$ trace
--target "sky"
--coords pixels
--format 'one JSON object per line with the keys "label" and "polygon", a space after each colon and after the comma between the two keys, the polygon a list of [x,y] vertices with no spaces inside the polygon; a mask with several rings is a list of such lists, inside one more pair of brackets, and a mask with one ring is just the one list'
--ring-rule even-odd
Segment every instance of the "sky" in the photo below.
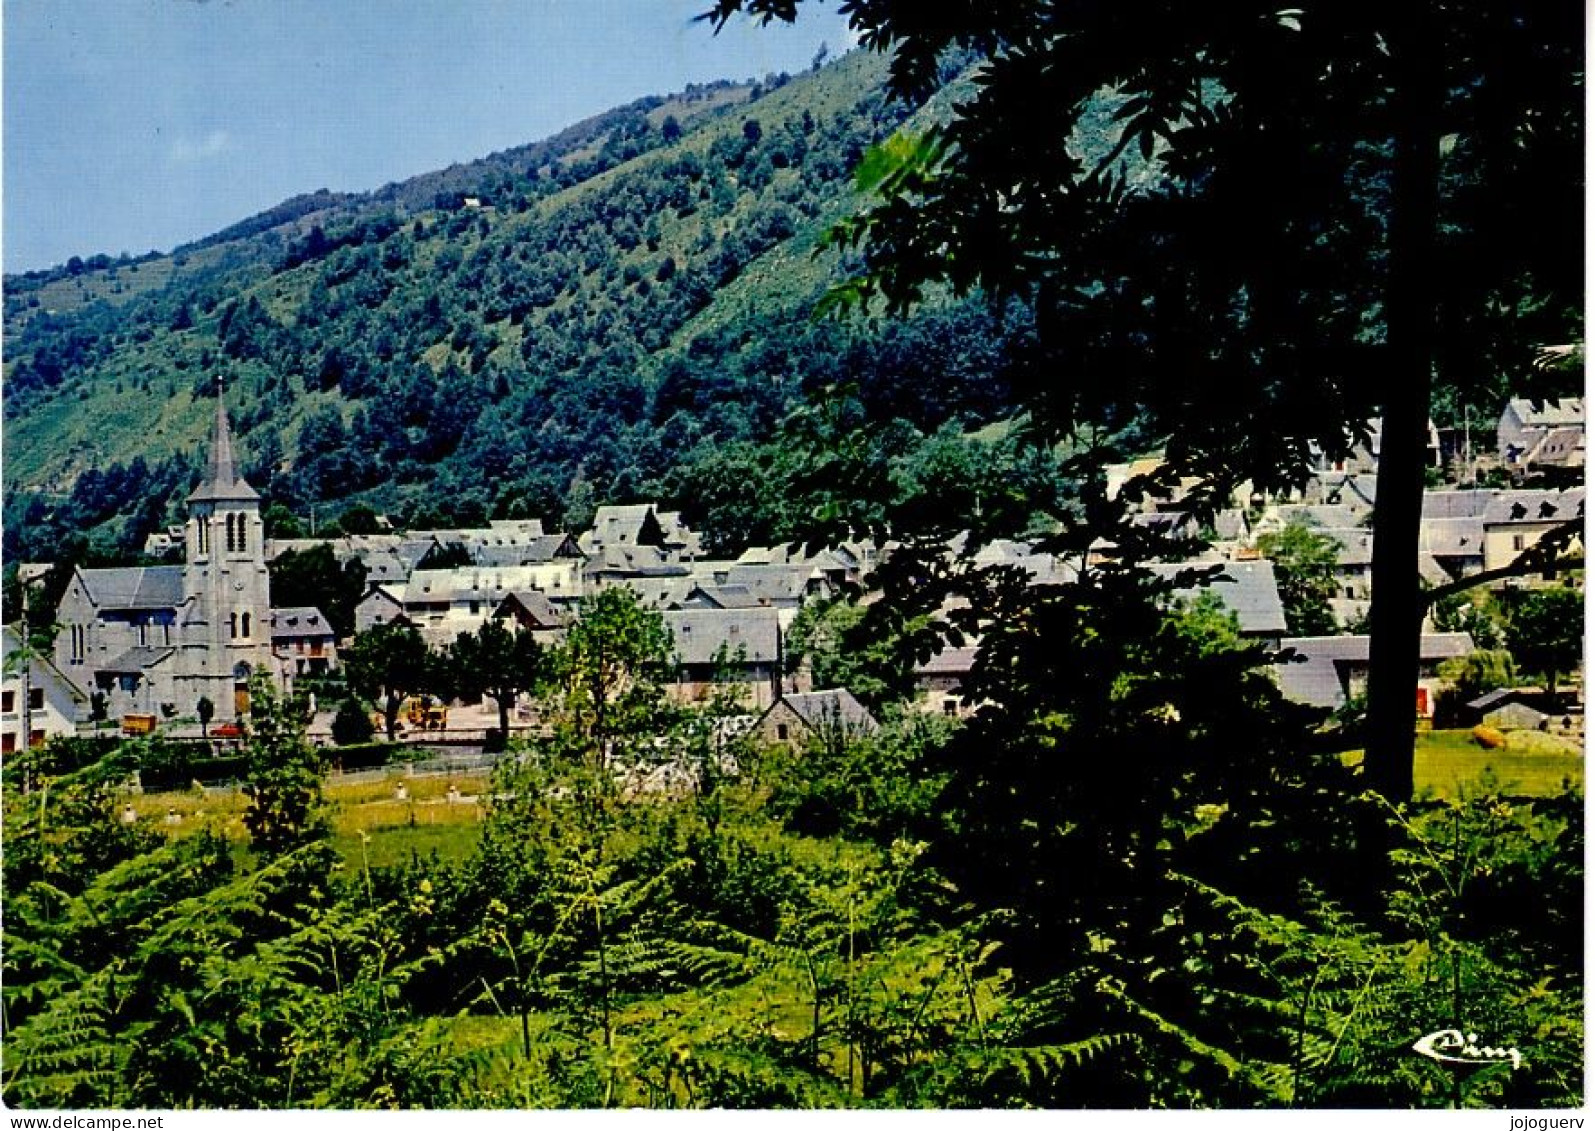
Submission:
{"label": "sky", "polygon": [[64,263],[70,256],[168,251],[306,191],[362,191],[547,137],[575,121],[643,96],[670,93],[691,83],[805,70],[823,42],[836,55],[849,44],[845,22],[830,4],[806,4],[797,25],[761,27],[740,19],[716,36],[694,18],[710,0],[3,0],[3,195],[0,260],[8,274]]}

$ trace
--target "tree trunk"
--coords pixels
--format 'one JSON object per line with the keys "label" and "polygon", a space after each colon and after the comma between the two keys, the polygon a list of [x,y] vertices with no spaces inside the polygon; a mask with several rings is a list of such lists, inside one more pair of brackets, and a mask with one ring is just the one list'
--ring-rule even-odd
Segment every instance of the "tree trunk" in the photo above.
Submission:
{"label": "tree trunk", "polygon": [[494,696],[498,709],[500,732],[506,742],[508,740],[510,708],[513,701],[513,694],[502,691]]}
{"label": "tree trunk", "polygon": [[1401,10],[1389,31],[1395,161],[1392,183],[1390,262],[1386,304],[1386,398],[1382,406],[1382,437],[1375,511],[1365,772],[1370,785],[1394,805],[1412,799],[1415,695],[1423,605],[1419,596],[1417,566],[1436,311],[1432,295],[1433,245],[1437,210],[1439,76],[1427,2]]}

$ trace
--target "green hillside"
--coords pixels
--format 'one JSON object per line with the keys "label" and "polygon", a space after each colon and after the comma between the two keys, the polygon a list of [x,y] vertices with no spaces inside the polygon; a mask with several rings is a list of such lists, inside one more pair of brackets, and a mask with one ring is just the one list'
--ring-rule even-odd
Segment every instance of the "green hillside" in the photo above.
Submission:
{"label": "green hillside", "polygon": [[945,303],[887,334],[809,318],[816,298],[848,268],[836,252],[815,253],[821,234],[856,205],[850,173],[865,150],[917,116],[945,113],[946,100],[918,109],[887,99],[881,58],[857,51],[814,73],[643,100],[581,123],[550,139],[362,195],[311,192],[169,255],[115,261],[102,257],[6,280],[6,556],[54,556],[70,531],[91,530],[93,554],[124,557],[169,518],[196,468],[219,376],[252,480],[290,514],[334,514],[355,500],[415,521],[527,514],[576,523],[595,502],[684,492],[681,468],[700,466],[732,443],[766,443],[788,411],[815,387],[853,383],[870,409],[930,432],[947,422],[981,425],[1005,408],[997,381],[1005,324],[975,305]]}

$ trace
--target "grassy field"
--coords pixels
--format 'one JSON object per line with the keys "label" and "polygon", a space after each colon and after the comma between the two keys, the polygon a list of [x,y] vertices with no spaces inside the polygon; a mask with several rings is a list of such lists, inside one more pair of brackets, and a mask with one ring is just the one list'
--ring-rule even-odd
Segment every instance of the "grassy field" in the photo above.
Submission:
{"label": "grassy field", "polygon": [[[1506,747],[1486,750],[1473,740],[1468,730],[1421,732],[1416,739],[1414,777],[1417,796],[1456,799],[1494,792],[1523,796],[1554,796],[1563,790],[1565,782],[1582,789],[1585,780],[1582,753],[1574,744],[1534,732],[1508,731]],[[1361,750],[1344,755],[1348,765],[1361,762]]]}
{"label": "grassy field", "polygon": [[[333,829],[333,844],[349,869],[402,865],[413,856],[458,860],[469,856],[479,838],[485,813],[480,797],[490,784],[484,775],[406,778],[397,770],[380,781],[327,785],[325,792]],[[1452,799],[1494,792],[1523,796],[1551,796],[1561,792],[1565,783],[1583,788],[1584,769],[1581,751],[1570,743],[1531,732],[1510,732],[1506,748],[1491,750],[1480,747],[1466,730],[1424,732],[1417,737],[1415,777],[1418,796]],[[128,802],[139,820],[163,824],[175,835],[211,827],[243,849],[249,838],[242,819],[247,800],[240,792],[186,792],[143,794]],[[1360,750],[1344,756],[1350,765],[1362,760]],[[409,796],[400,801],[395,792],[402,782]],[[449,786],[457,787],[459,800],[448,800]]]}
{"label": "grassy field", "polygon": [[[479,799],[489,783],[485,775],[406,778],[396,770],[383,781],[328,785],[325,790],[333,832],[333,844],[349,868],[393,866],[407,861],[413,854],[424,858],[434,852],[447,860],[468,857],[479,837],[485,811]],[[176,834],[210,827],[240,846],[247,843],[248,833],[241,819],[248,800],[239,792],[185,792],[142,794],[129,802],[138,819],[163,824]],[[406,800],[396,798],[396,788],[402,783],[409,794]],[[448,800],[449,785],[458,787],[459,801]]]}

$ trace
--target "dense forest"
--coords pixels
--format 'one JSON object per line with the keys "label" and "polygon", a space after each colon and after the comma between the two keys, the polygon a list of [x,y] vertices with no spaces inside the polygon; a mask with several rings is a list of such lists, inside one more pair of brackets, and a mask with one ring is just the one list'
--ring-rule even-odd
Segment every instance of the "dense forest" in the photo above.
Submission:
{"label": "dense forest", "polygon": [[[6,559],[128,559],[169,520],[194,474],[218,377],[222,381],[251,482],[302,523],[363,502],[410,524],[537,516],[553,527],[579,527],[596,502],[661,498],[730,545],[792,532],[781,501],[779,428],[791,410],[822,389],[846,388],[871,418],[927,439],[941,430],[971,431],[1010,412],[1003,374],[1028,333],[1025,315],[973,300],[939,302],[915,319],[878,329],[810,317],[817,297],[848,269],[845,255],[815,252],[821,234],[853,205],[853,170],[863,153],[916,113],[885,95],[879,61],[859,52],[812,74],[702,88],[621,108],[541,143],[365,195],[311,193],[167,256],[125,261],[94,259],[8,281],[6,310]],[[751,466],[769,487],[763,507],[715,493],[712,483],[743,478]]]}

